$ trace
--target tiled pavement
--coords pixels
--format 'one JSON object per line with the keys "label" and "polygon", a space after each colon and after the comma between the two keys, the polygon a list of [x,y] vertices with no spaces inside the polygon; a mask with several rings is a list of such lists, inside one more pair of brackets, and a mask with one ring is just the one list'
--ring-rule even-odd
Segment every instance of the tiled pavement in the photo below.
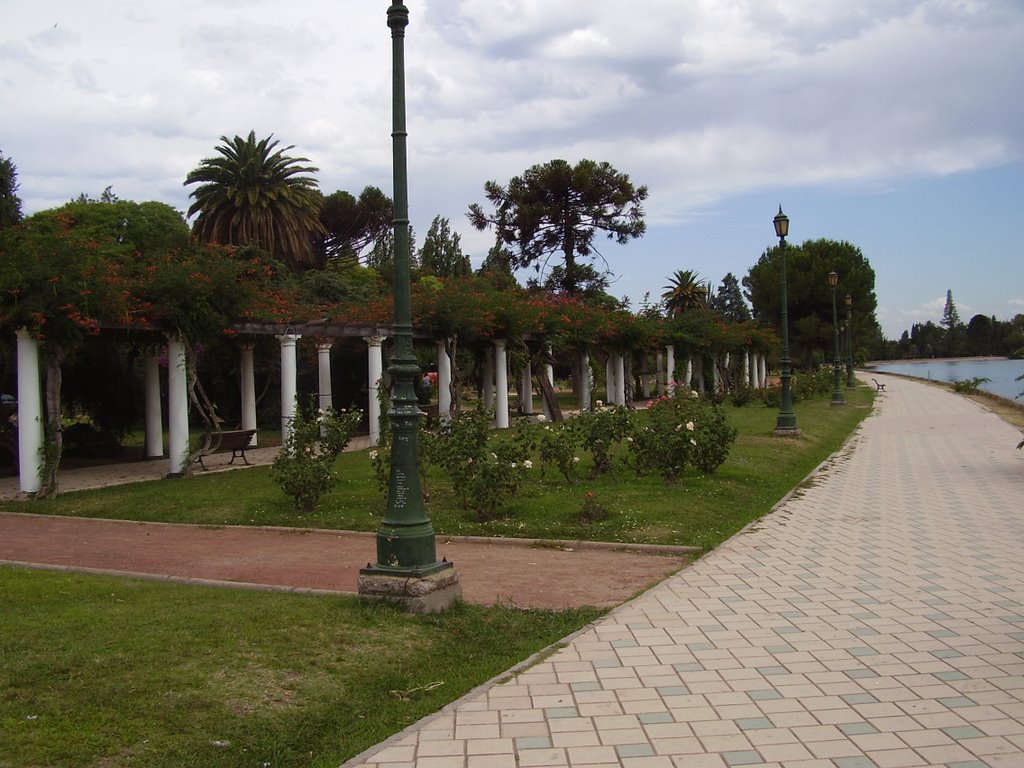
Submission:
{"label": "tiled pavement", "polygon": [[653,768],[730,768],[737,765],[782,768],[1021,768],[1024,764],[1024,471],[1019,432],[970,401],[926,384],[879,376],[888,389],[852,441],[806,486],[764,519],[690,567],[576,635],[569,644],[505,682],[487,686],[346,764],[346,768],[507,768],[537,766]]}

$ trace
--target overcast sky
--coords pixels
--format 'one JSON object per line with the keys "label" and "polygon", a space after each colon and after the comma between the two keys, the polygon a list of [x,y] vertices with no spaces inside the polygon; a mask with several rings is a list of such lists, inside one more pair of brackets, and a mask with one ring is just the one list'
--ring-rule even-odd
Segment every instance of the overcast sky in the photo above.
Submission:
{"label": "overcast sky", "polygon": [[[1024,2],[1008,0],[411,0],[406,45],[411,219],[420,240],[435,215],[448,217],[477,266],[494,238],[471,229],[464,215],[470,202],[484,202],[483,182],[504,182],[532,165],[556,158],[605,160],[649,189],[647,236],[626,246],[600,245],[615,279],[610,291],[639,305],[646,292],[657,299],[675,270],[692,269],[716,286],[728,271],[741,278],[775,239],[771,221],[780,204],[791,219],[791,243],[824,236],[860,246],[876,272],[879,322],[891,338],[917,321],[939,320],[949,288],[965,321],[978,312],[1006,319],[1024,311]],[[84,192],[97,197],[109,184],[122,199],[164,201],[184,212],[190,203],[183,179],[227,135],[273,135],[320,169],[317,177],[324,194],[376,185],[391,195],[391,39],[386,23],[387,0],[266,0],[34,0],[7,4],[0,33],[0,150],[17,165],[25,213],[62,204]]]}

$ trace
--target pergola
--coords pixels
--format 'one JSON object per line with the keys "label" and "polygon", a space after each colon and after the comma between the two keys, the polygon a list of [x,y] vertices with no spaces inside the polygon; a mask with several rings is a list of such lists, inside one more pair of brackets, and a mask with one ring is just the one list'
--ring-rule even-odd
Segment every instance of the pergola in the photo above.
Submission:
{"label": "pergola", "polygon": [[[254,345],[243,340],[247,337],[274,336],[280,344],[280,401],[282,442],[286,437],[295,413],[297,390],[297,344],[303,337],[315,339],[318,364],[318,403],[323,409],[332,405],[330,354],[335,338],[362,339],[367,346],[368,425],[371,445],[376,445],[380,435],[381,410],[378,392],[384,372],[383,346],[394,333],[389,326],[313,322],[299,323],[238,322],[230,327],[243,341],[239,345],[241,412],[241,429],[257,429]],[[41,394],[39,342],[24,328],[17,332],[18,401],[18,446],[21,492],[30,494],[39,490],[44,421]],[[186,345],[181,341],[169,337],[166,344],[167,364],[167,453],[169,477],[183,474],[189,453],[189,406],[186,373]],[[506,428],[510,425],[508,339],[491,339],[485,358],[483,396],[484,406],[495,410],[495,427]],[[162,401],[164,387],[160,373],[160,354],[153,353],[145,360],[145,453],[148,458],[162,458],[165,434]],[[689,357],[677,368],[674,345],[657,352],[654,382],[645,379],[644,396],[648,395],[651,382],[659,395],[695,381],[698,389],[703,389],[702,358]],[[446,342],[418,331],[416,339],[436,343],[438,366],[438,414],[441,419],[451,418],[452,363]],[[624,354],[612,351],[607,357],[605,402],[614,405],[626,405],[626,368]],[[763,353],[744,352],[741,379],[757,389],[766,386],[766,361]],[[533,415],[533,374],[530,360],[525,361],[521,372],[522,413]],[[579,362],[585,377],[578,405],[583,410],[591,408],[590,354],[582,350]],[[712,387],[719,388],[718,359],[712,368]],[[550,385],[554,383],[553,366],[548,362],[543,373]],[[552,416],[545,400],[544,415]],[[251,446],[257,445],[254,433]]]}

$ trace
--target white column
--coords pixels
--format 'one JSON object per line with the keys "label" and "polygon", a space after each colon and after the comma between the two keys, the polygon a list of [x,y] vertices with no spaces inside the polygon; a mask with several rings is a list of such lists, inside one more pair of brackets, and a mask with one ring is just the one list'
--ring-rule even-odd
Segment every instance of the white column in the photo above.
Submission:
{"label": "white column", "polygon": [[378,443],[380,436],[380,423],[381,409],[379,394],[383,373],[383,365],[382,344],[385,337],[364,337],[368,345],[368,420],[370,444],[375,447]]}
{"label": "white column", "polygon": [[37,493],[41,486],[40,474],[42,467],[41,451],[44,433],[43,426],[42,399],[39,362],[39,343],[24,327],[16,330],[17,346],[18,400],[17,405],[20,490],[25,493]]}
{"label": "white column", "polygon": [[666,348],[666,392],[671,395],[675,389],[674,373],[675,367],[675,354],[674,345],[668,345]]}
{"label": "white column", "polygon": [[438,341],[437,346],[438,374],[438,408],[439,420],[446,421],[451,420],[451,409],[452,405],[451,386],[452,373],[451,362],[447,352],[445,341]]}
{"label": "white column", "polygon": [[656,391],[659,396],[664,395],[666,391],[663,353],[659,349],[656,353],[655,377],[656,375]]}
{"label": "white column", "polygon": [[493,348],[488,347],[485,352],[483,372],[483,400],[485,410],[489,410],[495,407],[494,400],[494,363]]}
{"label": "white column", "polygon": [[187,385],[186,354],[184,342],[178,340],[168,340],[168,413],[169,431],[168,446],[170,475],[180,475],[185,471],[189,448],[188,392]]}
{"label": "white column", "polygon": [[500,339],[494,341],[494,361],[496,398],[496,428],[509,428],[509,415],[506,340]]}
{"label": "white column", "polygon": [[148,355],[145,360],[144,396],[145,408],[145,454],[147,458],[163,457],[163,435],[161,397],[161,386],[159,368],[159,355]]}
{"label": "white column", "polygon": [[742,367],[742,380],[744,384],[747,384],[749,380],[750,370],[750,355],[749,350],[745,350],[744,353]]}
{"label": "white column", "polygon": [[333,401],[331,377],[331,365],[330,354],[333,344],[327,341],[316,345],[318,357],[318,404],[321,411],[328,409],[333,407]]}
{"label": "white column", "polygon": [[720,367],[721,358],[713,355],[711,359],[712,365],[712,392],[716,393],[722,390],[721,380]]}
{"label": "white column", "polygon": [[612,354],[609,352],[606,362],[606,388],[604,401],[606,405],[612,405],[615,401],[615,374]]}
{"label": "white column", "polygon": [[532,366],[531,361],[527,358],[522,371],[520,389],[522,396],[522,406],[524,415],[532,415],[534,411],[533,404],[532,375]]}
{"label": "white column", "polygon": [[694,369],[693,366],[693,357],[688,355],[686,364],[685,375],[686,379],[685,384],[688,389],[692,386]]}
{"label": "white column", "polygon": [[580,365],[582,382],[581,389],[580,406],[582,411],[588,411],[591,406],[590,396],[593,385],[592,374],[589,355],[586,351],[582,351],[580,357]]}
{"label": "white column", "polygon": [[[333,408],[333,400],[331,378],[331,367],[330,352],[333,344],[329,342],[321,342],[316,344],[318,359],[318,408],[321,413]],[[321,437],[326,436],[326,426],[321,424]]]}
{"label": "white column", "polygon": [[297,383],[297,345],[300,335],[296,334],[282,334],[277,337],[280,343],[280,349],[281,367],[280,371],[281,387],[281,438],[283,446],[291,434],[291,428],[296,409]]}
{"label": "white column", "polygon": [[[241,406],[241,428],[244,430],[257,429],[255,380],[254,371],[254,348],[252,344],[242,345],[240,352],[240,384]],[[249,442],[249,447],[256,447],[258,442],[255,432]]]}
{"label": "white column", "polygon": [[621,406],[625,406],[625,385],[624,356],[620,353],[615,353],[613,358],[615,381],[615,404]]}
{"label": "white column", "polygon": [[762,353],[759,359],[759,388],[765,388],[767,384],[766,354]]}

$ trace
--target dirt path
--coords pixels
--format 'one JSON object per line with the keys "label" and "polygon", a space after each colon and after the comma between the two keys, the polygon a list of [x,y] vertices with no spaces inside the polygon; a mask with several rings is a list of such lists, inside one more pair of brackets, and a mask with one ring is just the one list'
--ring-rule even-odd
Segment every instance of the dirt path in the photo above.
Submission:
{"label": "dirt path", "polygon": [[[358,570],[376,559],[374,535],[333,531],[230,527],[223,528],[71,518],[17,513],[0,513],[0,562],[192,581],[275,588],[355,593]],[[519,607],[560,609],[586,605],[605,607],[616,605],[677,571],[686,562],[685,555],[662,547],[660,553],[630,552],[584,543],[562,548],[529,546],[513,542],[437,537],[437,555],[456,564],[466,601],[482,604],[509,603]]]}

